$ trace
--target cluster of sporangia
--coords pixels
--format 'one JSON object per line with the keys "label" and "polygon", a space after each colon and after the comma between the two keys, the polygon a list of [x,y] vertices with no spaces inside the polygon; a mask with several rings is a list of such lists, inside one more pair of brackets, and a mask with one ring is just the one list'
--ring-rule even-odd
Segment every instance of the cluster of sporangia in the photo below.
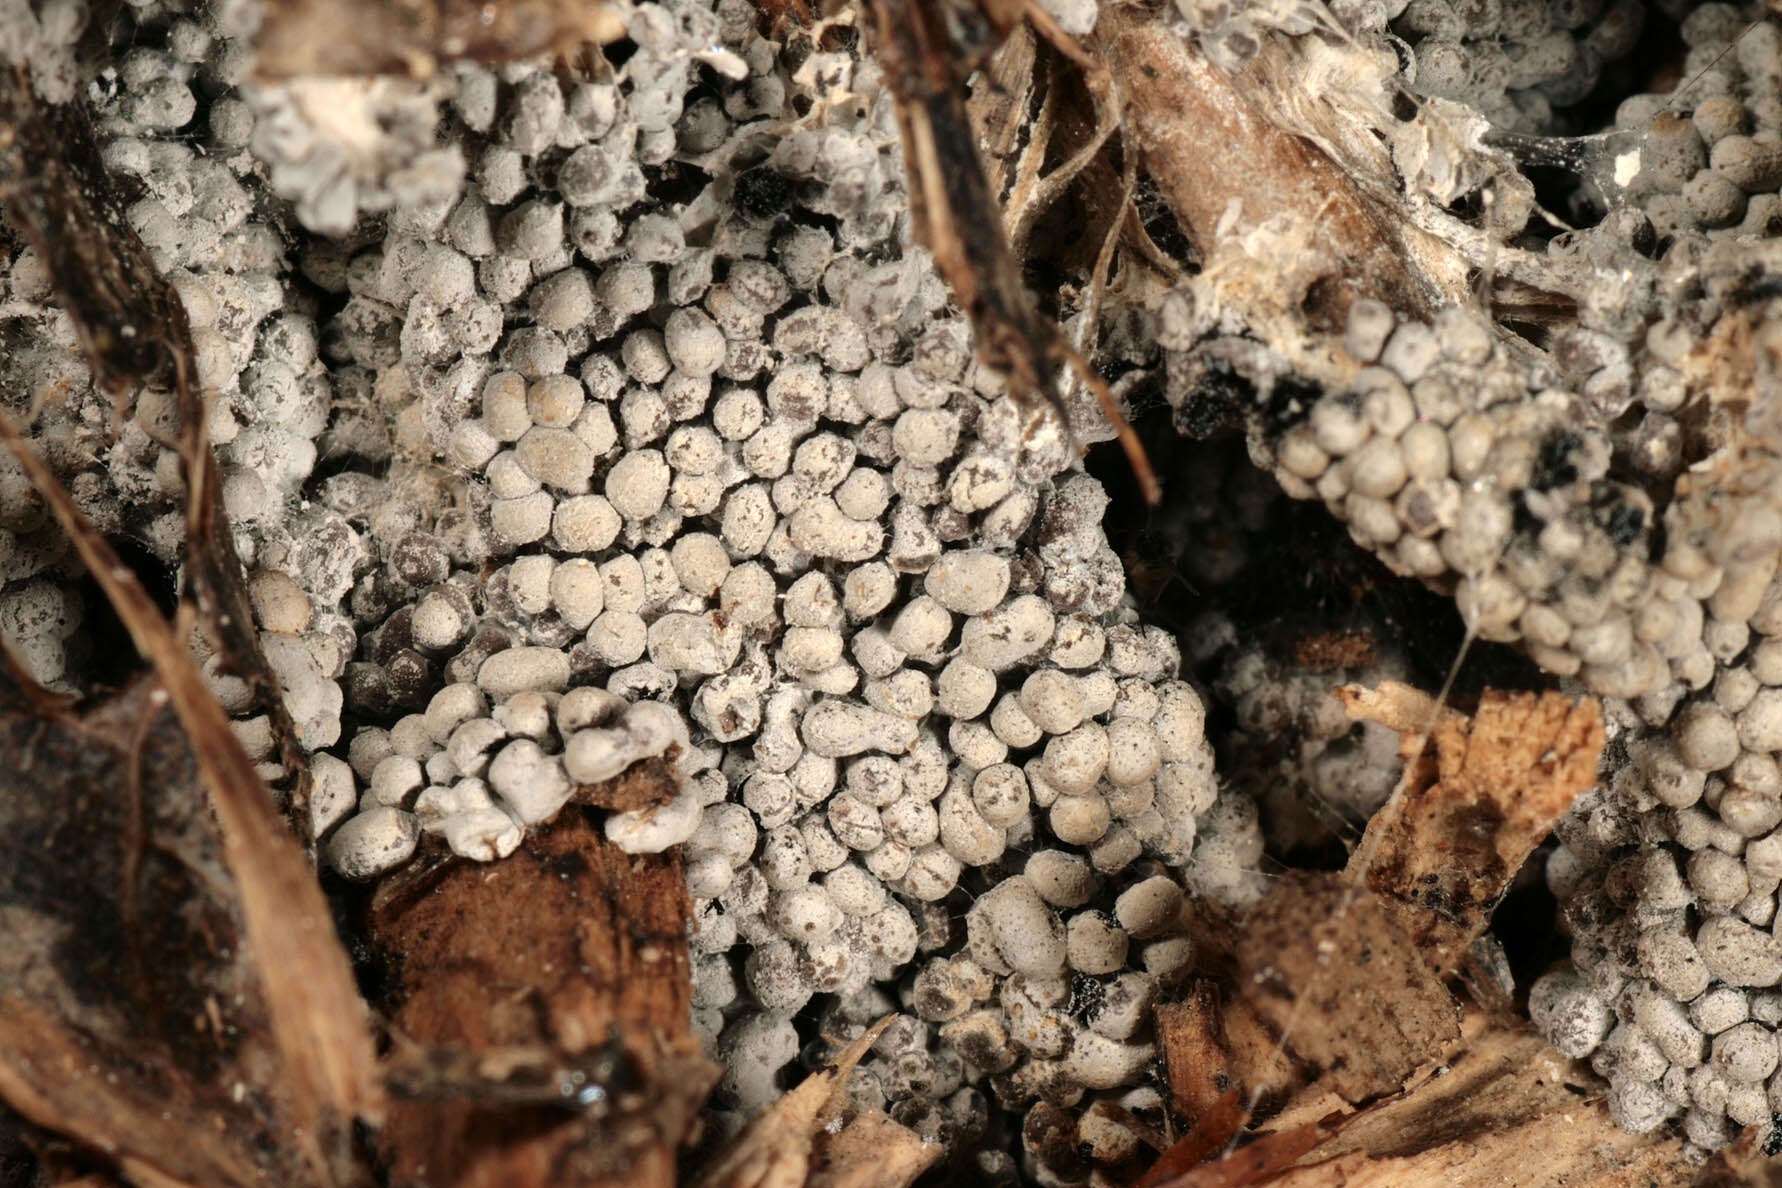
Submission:
{"label": "cluster of sporangia", "polygon": [[[736,1120],[776,1097],[784,1067],[897,1012],[849,1091],[931,1137],[970,1144],[1010,1113],[1029,1177],[1076,1183],[1137,1149],[1129,1118],[1160,1118],[1148,1008],[1193,957],[1179,924],[1187,893],[1241,907],[1262,890],[1255,802],[1219,786],[1176,640],[1139,620],[1101,525],[1109,500],[1055,425],[1032,426],[982,365],[926,258],[910,251],[895,119],[871,59],[766,41],[743,0],[652,2],[625,9],[631,56],[599,80],[544,66],[455,67],[428,83],[251,82],[251,8],[149,0],[119,17],[117,65],[91,86],[109,165],[136,188],[128,216],[185,301],[263,640],[314,766],[313,832],[333,870],[364,880],[404,862],[430,833],[471,859],[503,857],[577,792],[646,756],[677,753],[685,791],[666,808],[610,816],[608,836],[633,852],[682,845],[694,898],[694,1023],[725,1063],[721,1119]],[[1638,1130],[1674,1117],[1703,1149],[1782,1108],[1775,897],[1782,867],[1782,588],[1773,587],[1782,518],[1763,423],[1703,402],[1691,363],[1739,311],[1764,326],[1750,262],[1764,261],[1782,179],[1782,60],[1774,26],[1710,4],[1683,17],[1690,89],[1621,104],[1639,161],[1615,215],[1550,247],[1615,265],[1626,279],[1554,338],[1548,365],[1460,309],[1412,323],[1373,301],[1356,304],[1343,343],[1364,370],[1266,437],[1274,475],[1291,496],[1320,500],[1393,567],[1453,591],[1469,627],[1606,697],[1620,732],[1607,780],[1567,821],[1548,877],[1565,902],[1574,960],[1536,985],[1532,1013],[1562,1051],[1594,1055],[1619,1122]],[[1409,38],[1425,93],[1472,101],[1506,125],[1554,132],[1640,34],[1639,4],[1414,2],[1339,13],[1354,36]],[[152,392],[116,436],[32,251],[12,253],[0,315],[27,330],[4,369],[47,455],[100,526],[173,564],[182,534],[180,478]],[[16,470],[0,471],[0,629],[45,683],[76,688],[83,675],[75,565]],[[1184,9],[1186,33],[1240,63],[1252,37],[1302,34],[1297,17],[1259,5]],[[66,70],[90,12],[80,0],[55,0],[24,20],[18,44]],[[1220,690],[1258,705],[1325,705],[1323,693],[1239,653]],[[1206,348],[1190,289],[1156,310],[1152,363]],[[1016,1147],[978,1146],[983,1176],[1014,1176]],[[1384,789],[1331,752],[1358,805]],[[270,724],[248,717],[238,731],[271,764]],[[246,688],[213,670],[224,705],[243,711]]]}

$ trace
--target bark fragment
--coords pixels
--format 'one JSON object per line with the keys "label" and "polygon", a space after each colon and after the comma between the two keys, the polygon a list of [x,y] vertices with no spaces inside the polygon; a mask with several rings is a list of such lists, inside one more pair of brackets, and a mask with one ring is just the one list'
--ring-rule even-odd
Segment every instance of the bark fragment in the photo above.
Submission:
{"label": "bark fragment", "polygon": [[391,1183],[440,1188],[674,1184],[675,1155],[716,1075],[691,1035],[686,922],[691,915],[678,854],[632,856],[613,848],[591,817],[572,807],[508,858],[492,866],[454,860],[404,870],[381,885],[370,910],[370,939],[390,971],[386,1004],[398,1046],[449,1056],[431,1085],[418,1083],[409,1067],[409,1096],[393,1101],[382,1139],[391,1167]]}

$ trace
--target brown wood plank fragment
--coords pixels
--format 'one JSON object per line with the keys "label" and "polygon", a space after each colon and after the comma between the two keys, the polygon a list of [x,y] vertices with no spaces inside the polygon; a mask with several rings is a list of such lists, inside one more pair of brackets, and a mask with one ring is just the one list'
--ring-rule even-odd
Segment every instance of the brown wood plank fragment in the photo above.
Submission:
{"label": "brown wood plank fragment", "polygon": [[669,755],[649,758],[634,764],[616,777],[594,785],[579,786],[573,798],[575,802],[615,812],[630,811],[669,803],[679,794],[680,786],[674,771],[676,753],[672,751]]}
{"label": "brown wood plank fragment", "polygon": [[1576,797],[1593,785],[1606,735],[1600,704],[1592,699],[1573,700],[1558,694],[1486,692],[1473,716],[1444,711],[1425,745],[1435,708],[1422,694],[1389,683],[1377,692],[1340,690],[1352,716],[1370,718],[1406,731],[1401,747],[1407,770],[1391,801],[1372,818],[1349,869],[1396,908],[1401,923],[1440,971],[1454,968],[1484,928],[1512,878]]}
{"label": "brown wood plank fragment", "polygon": [[1201,1120],[1232,1092],[1239,1073],[1234,1067],[1224,1032],[1222,997],[1216,984],[1202,980],[1191,987],[1180,1000],[1159,1005],[1154,1014],[1154,1026],[1171,1096],[1171,1109],[1184,1119]]}
{"label": "brown wood plank fragment", "polygon": [[[391,1162],[391,1183],[428,1188],[571,1188],[582,1185],[673,1185],[676,1153],[716,1075],[687,1029],[690,1010],[686,923],[690,913],[678,854],[630,856],[609,845],[593,817],[572,807],[501,863],[486,865],[456,861],[400,874],[379,887],[370,912],[371,939],[390,969],[389,1009],[399,1048],[418,1046],[463,1057],[462,1066],[405,1100],[394,1100],[381,1139]],[[562,1082],[568,1092],[588,1092],[597,1070],[612,1077],[592,1103],[515,1101],[513,1078],[502,1080],[496,1068],[537,1067],[537,1053],[588,1075],[588,1081]]]}
{"label": "brown wood plank fragment", "polygon": [[271,0],[256,40],[258,73],[273,80],[308,75],[412,74],[424,78],[449,59],[468,58],[490,62],[569,52],[584,42],[605,43],[624,36],[623,20],[614,7],[592,0],[400,0],[367,5],[356,0]]}

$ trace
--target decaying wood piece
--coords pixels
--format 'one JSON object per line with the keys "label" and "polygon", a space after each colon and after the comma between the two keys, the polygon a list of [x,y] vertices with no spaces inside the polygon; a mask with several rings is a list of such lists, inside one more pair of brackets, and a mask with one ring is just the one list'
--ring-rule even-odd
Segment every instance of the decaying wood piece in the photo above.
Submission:
{"label": "decaying wood piece", "polygon": [[409,74],[428,77],[445,61],[456,58],[496,61],[567,52],[584,42],[605,43],[624,36],[623,19],[614,6],[582,0],[401,0],[367,5],[356,0],[272,0],[256,39],[257,72],[271,80],[316,75]]}
{"label": "decaying wood piece", "polygon": [[1440,972],[1452,970],[1481,933],[1516,873],[1572,802],[1594,783],[1605,738],[1602,710],[1594,699],[1571,700],[1558,693],[1485,693],[1473,715],[1441,711],[1420,692],[1389,682],[1376,691],[1347,688],[1337,691],[1353,718],[1374,720],[1402,731],[1401,752],[1407,765],[1398,790],[1372,820],[1350,863],[1350,873],[1396,907],[1399,924]]}
{"label": "decaying wood piece", "polygon": [[803,1188],[813,1170],[813,1146],[816,1136],[835,1119],[843,1102],[848,1077],[893,1019],[889,1016],[870,1027],[846,1047],[829,1066],[813,1074],[752,1120],[694,1181],[701,1188]]}
{"label": "decaying wood piece", "polygon": [[[191,747],[219,829],[224,864],[235,881],[245,943],[266,1002],[269,1026],[280,1056],[294,1135],[319,1182],[350,1174],[351,1124],[381,1115],[382,1093],[365,1014],[313,871],[179,635],[8,418],[0,418],[0,434],[150,665]],[[89,135],[77,112],[43,108],[22,71],[0,74],[0,184],[12,223],[45,251],[53,282],[78,327],[96,376],[109,390],[124,391],[155,376],[172,382],[182,410],[180,447],[189,489],[187,560],[200,622],[213,627],[212,642],[253,672],[257,656],[234,552],[217,545],[228,538],[192,378],[196,373],[178,301],[152,269],[146,250],[118,213]],[[246,639],[246,651],[225,650],[231,641]]]}
{"label": "decaying wood piece", "polygon": [[106,1153],[132,1180],[210,1186],[259,1184],[320,1185],[350,1181],[313,1162],[296,1134],[295,1092],[269,1024],[263,975],[245,938],[236,885],[200,782],[197,760],[159,682],[144,674],[120,692],[83,707],[42,689],[0,656],[0,936],[0,1098],[42,1127]]}
{"label": "decaying wood piece", "polygon": [[1160,491],[1142,447],[1106,385],[1066,343],[1057,325],[1035,309],[1004,231],[1002,215],[978,151],[964,96],[969,63],[963,60],[940,6],[946,0],[876,0],[870,5],[877,33],[876,53],[895,98],[909,184],[908,198],[915,238],[928,248],[958,305],[972,324],[978,360],[1006,378],[1011,396],[1029,404],[1050,406],[1068,433],[1070,413],[1054,379],[1057,371],[1068,365],[1090,386],[1122,445],[1147,501],[1157,503]]}
{"label": "decaying wood piece", "polygon": [[395,1040],[390,1069],[397,1082],[383,1134],[391,1184],[431,1188],[572,1188],[595,1185],[672,1186],[676,1157],[717,1074],[691,1034],[686,922],[691,913],[678,854],[632,856],[609,844],[594,818],[573,805],[508,858],[492,866],[446,858],[405,869],[381,884],[370,908],[368,937],[390,974],[383,1004]]}

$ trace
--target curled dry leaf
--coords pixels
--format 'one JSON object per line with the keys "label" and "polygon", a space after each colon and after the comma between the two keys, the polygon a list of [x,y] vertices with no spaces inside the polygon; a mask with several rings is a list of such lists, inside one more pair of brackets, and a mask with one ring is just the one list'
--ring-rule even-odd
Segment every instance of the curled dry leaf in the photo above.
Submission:
{"label": "curled dry leaf", "polygon": [[751,1121],[696,1179],[697,1188],[803,1188],[811,1174],[814,1138],[833,1121],[841,1105],[848,1076],[895,1017],[886,1016],[848,1045],[829,1066],[811,1075]]}

